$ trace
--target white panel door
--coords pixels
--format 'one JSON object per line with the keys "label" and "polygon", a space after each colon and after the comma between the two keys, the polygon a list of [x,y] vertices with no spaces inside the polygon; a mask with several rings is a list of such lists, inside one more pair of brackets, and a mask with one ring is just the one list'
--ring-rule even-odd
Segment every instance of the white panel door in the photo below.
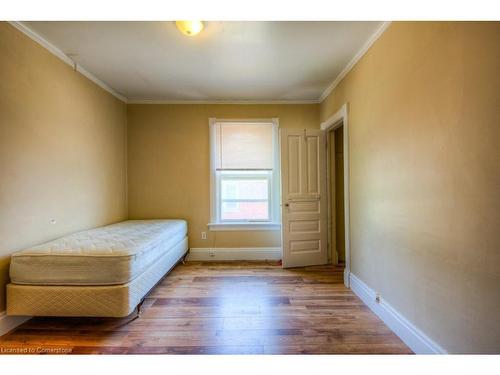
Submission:
{"label": "white panel door", "polygon": [[307,130],[297,131],[281,129],[281,147],[282,195],[282,229],[283,267],[294,267],[325,264],[328,262],[327,245],[326,166],[326,147],[324,131],[318,130]]}

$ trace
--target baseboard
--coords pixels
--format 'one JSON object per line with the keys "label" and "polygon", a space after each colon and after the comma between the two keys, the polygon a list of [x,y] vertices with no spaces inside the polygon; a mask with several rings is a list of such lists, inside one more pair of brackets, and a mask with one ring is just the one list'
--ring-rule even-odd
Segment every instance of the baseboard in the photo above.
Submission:
{"label": "baseboard", "polygon": [[260,247],[258,248],[191,248],[186,259],[189,261],[226,261],[245,260],[249,261],[256,260],[281,260],[281,248],[277,247]]}
{"label": "baseboard", "polygon": [[1,336],[11,331],[31,318],[32,317],[18,316],[7,316],[5,312],[4,310],[4,312],[0,312],[0,336]]}
{"label": "baseboard", "polygon": [[404,343],[417,354],[447,354],[446,350],[432,340],[408,320],[399,312],[381,298],[378,303],[376,300],[377,295],[375,291],[353,274],[350,272],[350,287],[355,294],[362,299],[365,304],[398,336],[399,336]]}

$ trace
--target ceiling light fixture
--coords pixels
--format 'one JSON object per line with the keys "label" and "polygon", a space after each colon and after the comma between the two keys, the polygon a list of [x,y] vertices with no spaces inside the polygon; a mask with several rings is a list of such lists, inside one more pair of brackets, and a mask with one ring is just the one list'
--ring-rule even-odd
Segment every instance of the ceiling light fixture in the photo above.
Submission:
{"label": "ceiling light fixture", "polygon": [[175,23],[178,29],[184,34],[188,36],[194,36],[201,32],[204,26],[202,21],[175,21]]}

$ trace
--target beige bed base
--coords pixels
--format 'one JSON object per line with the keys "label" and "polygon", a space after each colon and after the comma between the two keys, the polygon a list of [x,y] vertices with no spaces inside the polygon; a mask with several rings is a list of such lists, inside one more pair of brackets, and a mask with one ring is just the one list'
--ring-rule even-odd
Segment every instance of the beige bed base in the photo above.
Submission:
{"label": "beige bed base", "polygon": [[130,315],[147,294],[186,254],[188,250],[188,240],[186,236],[166,254],[158,260],[142,274],[130,282],[122,285],[98,286],[52,286],[7,284],[7,315],[26,316],[63,316],[94,317],[124,317]]}

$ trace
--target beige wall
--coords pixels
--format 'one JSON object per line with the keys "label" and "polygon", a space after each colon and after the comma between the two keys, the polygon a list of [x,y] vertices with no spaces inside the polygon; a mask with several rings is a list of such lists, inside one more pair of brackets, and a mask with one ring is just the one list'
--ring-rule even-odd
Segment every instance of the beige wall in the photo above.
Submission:
{"label": "beige wall", "polygon": [[500,28],[500,23],[393,23],[321,106],[321,116],[324,121],[345,102],[349,103],[351,177],[351,247],[352,271],[432,338],[450,352],[500,352]]}
{"label": "beige wall", "polygon": [[[199,239],[209,220],[208,118],[279,117],[281,128],[315,128],[345,102],[349,103],[351,178],[351,270],[433,339],[452,352],[500,352],[500,184],[500,71],[500,23],[393,23],[322,105],[132,105],[126,106],[10,26],[0,22],[0,176],[0,311],[4,309],[4,286],[8,278],[8,257],[12,251],[71,232],[126,218],[126,125],[128,117],[128,201],[130,218],[183,217],[189,220],[191,247],[227,247],[280,246],[280,232],[209,232],[208,241]],[[48,224],[53,217],[57,224]]]}
{"label": "beige wall", "polygon": [[224,118],[264,118],[279,117],[281,128],[301,129],[306,128],[319,128],[319,105],[182,105],[128,105],[128,172],[129,214],[131,218],[186,218],[189,223],[190,247],[269,247],[280,246],[280,231],[208,232],[208,240],[201,240],[200,232],[206,231],[210,216],[209,169],[209,128],[208,121],[209,117]]}
{"label": "beige wall", "polygon": [[[0,250],[0,312],[5,309],[4,292],[8,277],[9,255],[16,250],[52,239],[64,234],[124,219],[126,215],[125,155],[126,151],[126,105],[121,102],[72,69],[45,49],[5,22],[0,22]],[[48,223],[55,218],[56,224]]]}

